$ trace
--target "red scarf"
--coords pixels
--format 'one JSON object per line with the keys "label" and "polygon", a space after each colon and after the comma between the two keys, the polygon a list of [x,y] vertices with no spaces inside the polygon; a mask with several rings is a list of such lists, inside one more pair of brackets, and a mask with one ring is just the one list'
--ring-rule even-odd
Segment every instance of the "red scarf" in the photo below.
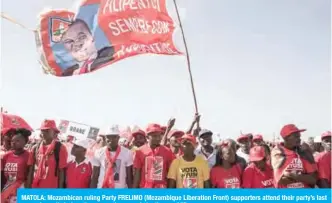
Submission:
{"label": "red scarf", "polygon": [[35,150],[39,150],[38,156],[39,154],[41,157],[41,158],[38,164],[38,168],[36,172],[32,186],[34,188],[38,188],[38,187],[40,180],[41,180],[47,177],[48,173],[48,169],[46,166],[46,162],[51,154],[52,152],[53,154],[54,150],[56,142],[54,139],[45,151],[42,143],[39,148]]}
{"label": "red scarf", "polygon": [[113,170],[113,166],[119,154],[120,154],[121,148],[122,147],[118,146],[114,156],[112,158],[110,152],[107,147],[106,149],[106,153],[107,167],[105,175],[102,186],[102,188],[114,188],[114,183]]}

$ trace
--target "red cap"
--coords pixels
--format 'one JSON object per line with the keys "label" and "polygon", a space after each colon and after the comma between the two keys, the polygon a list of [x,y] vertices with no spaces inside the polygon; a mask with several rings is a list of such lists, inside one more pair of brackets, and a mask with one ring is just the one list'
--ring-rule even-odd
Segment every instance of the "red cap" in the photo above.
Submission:
{"label": "red cap", "polygon": [[162,133],[164,132],[161,127],[160,125],[156,124],[149,124],[146,130],[146,134],[155,133]]}
{"label": "red cap", "polygon": [[259,134],[257,136],[256,134],[253,138],[253,141],[256,141],[254,140],[259,141],[263,141],[263,136]]}
{"label": "red cap", "polygon": [[284,138],[294,133],[300,133],[306,131],[306,129],[300,129],[293,124],[287,124],[289,125],[285,125],[281,130],[280,135]]}
{"label": "red cap", "polygon": [[321,138],[331,137],[332,133],[331,135],[331,131],[328,131],[324,132],[321,136]]}
{"label": "red cap", "polygon": [[264,147],[260,146],[256,146],[250,149],[249,158],[251,162],[260,161],[264,159],[265,157],[265,151]]}
{"label": "red cap", "polygon": [[173,137],[174,136],[179,138],[183,136],[185,133],[183,131],[177,130],[173,130],[169,132],[168,137],[169,138]]}
{"label": "red cap", "polygon": [[45,130],[52,129],[56,131],[57,133],[61,132],[59,131],[54,120],[51,120],[45,119],[41,125],[40,129],[38,130]]}
{"label": "red cap", "polygon": [[237,142],[239,142],[241,140],[248,139],[249,141],[249,137],[247,135],[243,134],[241,135],[237,138]]}
{"label": "red cap", "polygon": [[132,136],[134,137],[138,135],[141,135],[146,136],[146,134],[143,130],[139,129],[136,130],[132,132]]}
{"label": "red cap", "polygon": [[188,141],[194,146],[198,145],[197,144],[196,137],[190,134],[186,134],[184,135],[183,135],[181,139],[181,143],[185,141]]}
{"label": "red cap", "polygon": [[231,145],[231,143],[225,140],[222,141],[217,144],[217,146],[222,147],[230,147]]}

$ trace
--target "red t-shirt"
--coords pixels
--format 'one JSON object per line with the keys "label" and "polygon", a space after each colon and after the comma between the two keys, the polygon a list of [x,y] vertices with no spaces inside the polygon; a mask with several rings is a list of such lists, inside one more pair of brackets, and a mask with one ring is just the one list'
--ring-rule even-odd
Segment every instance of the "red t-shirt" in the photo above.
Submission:
{"label": "red t-shirt", "polygon": [[329,152],[322,152],[318,155],[316,157],[316,161],[318,169],[318,179],[324,179],[328,180],[328,182],[331,186],[331,156],[332,152],[331,151]]}
{"label": "red t-shirt", "polygon": [[[39,184],[39,188],[58,188],[58,176],[55,176],[55,169],[56,163],[55,158],[53,152],[52,155],[50,155],[46,161],[46,168],[47,174],[45,179],[40,180]],[[64,169],[67,165],[67,161],[68,155],[67,151],[66,146],[62,144],[60,148],[59,155],[59,163],[58,168],[60,169]],[[29,166],[34,165],[35,165],[35,171],[36,173],[38,167],[39,161],[41,158],[40,152],[41,151],[37,152],[37,156],[36,163],[35,162],[35,157],[34,149],[33,149],[30,154],[28,164]],[[44,147],[45,152],[48,146],[49,145],[44,145],[41,147]]]}
{"label": "red t-shirt", "polygon": [[17,181],[15,180],[21,181],[25,181],[27,177],[27,165],[29,157],[29,152],[27,151],[19,155],[15,155],[11,150],[4,155],[2,160],[1,161],[1,169],[4,173],[7,183]]}
{"label": "red t-shirt", "polygon": [[170,168],[171,163],[175,158],[174,154],[172,153],[170,149],[164,146],[160,146],[153,150],[147,145],[145,145],[136,150],[134,160],[134,168],[141,169],[141,175],[140,188],[159,188],[166,187],[166,179],[168,172],[169,166]]}
{"label": "red t-shirt", "polygon": [[245,188],[272,188],[274,187],[273,180],[273,170],[269,164],[266,164],[265,169],[265,171],[261,171],[259,168],[258,169],[254,163],[252,163],[248,165],[244,171],[242,177],[242,187]]}
{"label": "red t-shirt", "polygon": [[92,174],[92,164],[87,160],[89,159],[85,159],[84,161],[79,164],[78,165],[75,161],[71,161],[70,163],[68,163],[66,174],[67,180],[67,188],[89,188]]}
{"label": "red t-shirt", "polygon": [[242,172],[241,168],[238,164],[234,164],[231,169],[224,169],[223,167],[219,166],[213,167],[210,172],[210,177],[212,185],[217,188],[240,188],[241,184],[241,180]]}
{"label": "red t-shirt", "polygon": [[312,173],[317,171],[317,167],[314,161],[309,161],[309,157],[304,157],[309,155],[307,155],[302,153],[302,157],[294,151],[286,148],[282,146],[278,146],[272,150],[272,163],[274,171],[274,183],[276,188],[311,188],[310,186],[302,182],[297,182],[285,185],[278,184],[278,183],[284,172],[294,173],[299,174],[307,174]]}

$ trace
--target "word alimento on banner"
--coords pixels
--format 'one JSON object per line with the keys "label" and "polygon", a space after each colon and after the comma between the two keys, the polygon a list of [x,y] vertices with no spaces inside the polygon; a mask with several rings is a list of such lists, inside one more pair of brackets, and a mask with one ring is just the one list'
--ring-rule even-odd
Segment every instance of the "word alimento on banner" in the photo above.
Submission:
{"label": "word alimento on banner", "polygon": [[168,55],[181,55],[182,53],[177,50],[173,41],[173,35],[175,28],[174,22],[168,13],[166,6],[166,0],[84,0],[81,4],[77,13],[66,10],[53,10],[43,14],[40,19],[40,27],[39,36],[41,43],[36,44],[38,49],[43,51],[40,53],[46,60],[43,61],[43,66],[48,67],[49,73],[58,76],[69,76],[89,73],[116,62],[129,57],[146,53]]}

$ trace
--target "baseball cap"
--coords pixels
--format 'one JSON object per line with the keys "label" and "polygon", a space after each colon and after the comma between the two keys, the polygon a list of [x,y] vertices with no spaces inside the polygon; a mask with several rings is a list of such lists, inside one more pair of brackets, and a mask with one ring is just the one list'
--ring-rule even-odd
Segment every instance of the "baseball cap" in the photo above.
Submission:
{"label": "baseball cap", "polygon": [[299,129],[296,125],[292,124],[288,124],[284,126],[281,130],[280,135],[284,138],[294,133],[300,133],[306,131],[306,129]]}
{"label": "baseball cap", "polygon": [[86,139],[80,139],[82,140],[78,140],[74,141],[74,145],[76,145],[82,147],[86,149],[88,149],[90,145],[90,142]]}
{"label": "baseball cap", "polygon": [[264,147],[260,146],[256,146],[252,148],[251,148],[249,153],[249,157],[250,161],[254,162],[256,161],[260,161],[264,159],[265,157],[265,151]]}
{"label": "baseball cap", "polygon": [[54,120],[50,120],[46,119],[42,122],[40,129],[39,127],[39,130],[45,130],[52,129],[56,131],[58,133],[60,132],[56,125],[55,121]]}
{"label": "baseball cap", "polygon": [[247,134],[242,134],[237,138],[237,142],[240,142],[242,140],[249,140],[249,138]]}
{"label": "baseball cap", "polygon": [[331,131],[327,131],[323,133],[322,132],[321,138],[330,137],[331,137]]}
{"label": "baseball cap", "polygon": [[253,138],[253,141],[263,141],[263,136],[259,134],[257,136],[256,134]]}
{"label": "baseball cap", "polygon": [[213,132],[207,129],[202,129],[201,131],[200,129],[199,136],[200,137],[202,137],[204,135],[211,135],[212,137],[213,133]]}
{"label": "baseball cap", "polygon": [[146,136],[146,134],[143,130],[139,129],[136,129],[136,130],[132,132],[132,136],[134,137],[138,135],[141,135]]}
{"label": "baseball cap", "polygon": [[196,147],[197,143],[196,137],[190,134],[185,134],[185,136],[184,134],[180,140],[181,144],[182,143],[186,141],[190,142],[194,147],[195,145]]}
{"label": "baseball cap", "polygon": [[149,124],[146,130],[146,134],[155,133],[163,133],[162,127],[158,124]]}
{"label": "baseball cap", "polygon": [[114,126],[108,126],[101,130],[100,135],[104,136],[109,135],[107,136],[113,135],[115,136],[120,135],[120,131],[118,126],[116,125],[112,125]]}
{"label": "baseball cap", "polygon": [[181,137],[185,134],[183,131],[177,130],[173,130],[169,132],[168,137],[169,138],[174,137],[172,136]]}

